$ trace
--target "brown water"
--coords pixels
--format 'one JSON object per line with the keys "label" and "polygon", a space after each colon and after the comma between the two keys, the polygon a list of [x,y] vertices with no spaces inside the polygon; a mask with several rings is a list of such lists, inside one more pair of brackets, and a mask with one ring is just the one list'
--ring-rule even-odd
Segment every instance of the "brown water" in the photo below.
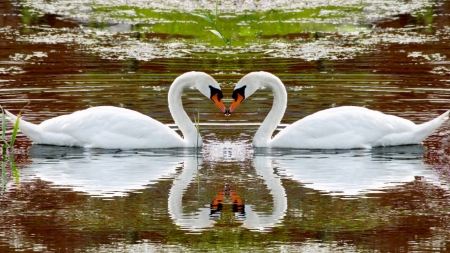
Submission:
{"label": "brown water", "polygon": [[[201,132],[206,143],[199,157],[190,149],[132,151],[98,150],[34,145],[22,134],[16,142],[16,157],[20,170],[20,185],[9,175],[0,203],[0,252],[207,252],[211,251],[252,252],[450,252],[450,199],[448,182],[450,174],[449,124],[445,124],[421,145],[364,150],[326,151],[253,149],[250,141],[258,126],[202,126]],[[234,47],[215,46],[210,51],[202,44],[189,44],[191,37],[183,35],[148,33],[146,39],[164,39],[150,43],[159,55],[131,57],[124,41],[137,44],[134,31],[127,31],[106,37],[92,35],[120,25],[107,22],[103,25],[50,11],[33,15],[27,2],[0,0],[0,105],[16,113],[21,109],[24,119],[35,123],[91,106],[108,105],[121,106],[141,112],[167,124],[173,124],[166,102],[168,88],[173,80],[182,73],[193,70],[209,72],[220,83],[228,106],[235,83],[247,72],[262,70],[272,72],[282,79],[288,90],[288,107],[282,123],[289,124],[311,113],[334,106],[349,105],[363,106],[412,120],[417,123],[428,121],[449,109],[450,95],[450,1],[435,1],[425,9],[428,19],[408,13],[384,16],[357,24],[373,30],[357,35],[342,32],[310,31],[262,36],[266,43]],[[231,117],[226,117],[196,91],[187,90],[183,99],[186,110],[191,116],[199,112],[202,123],[260,123],[271,108],[272,96],[269,90],[261,90],[240,106]],[[190,55],[168,54],[165,38],[182,39],[179,53],[190,49]],[[111,46],[121,45],[125,53],[111,53]],[[231,193],[224,193],[224,184],[231,184]],[[306,56],[315,48],[320,57]],[[220,196],[225,196],[221,207],[216,204]],[[310,51],[299,50],[310,42]],[[93,47],[88,40],[102,41]]]}

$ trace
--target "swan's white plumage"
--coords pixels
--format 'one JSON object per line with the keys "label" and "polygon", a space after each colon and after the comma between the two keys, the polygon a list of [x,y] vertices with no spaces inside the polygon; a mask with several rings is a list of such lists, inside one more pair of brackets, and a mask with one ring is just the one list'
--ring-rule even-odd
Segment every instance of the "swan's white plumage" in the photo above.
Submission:
{"label": "swan's white plumage", "polygon": [[[316,149],[340,149],[363,148],[369,148],[377,146],[387,146],[413,144],[419,144],[443,122],[441,121],[436,122],[428,128],[422,133],[420,130],[420,126],[406,119],[391,115],[387,115],[380,112],[361,107],[349,106],[343,106],[320,111],[295,122],[278,133],[271,141],[271,146],[276,147],[292,147]],[[443,116],[443,121],[448,115],[448,111]]]}
{"label": "swan's white plumage", "polygon": [[[279,132],[273,139],[272,134],[276,127],[280,123],[285,111],[287,102],[287,95],[283,83],[275,76],[266,72],[253,72],[242,78],[237,84],[235,90],[246,86],[243,96],[248,97],[260,87],[265,86],[271,87],[274,94],[274,106],[255,135],[253,142],[254,147],[270,147],[316,149],[338,149],[369,148],[379,146],[389,146],[413,144],[419,144],[439,127],[444,121],[448,119],[449,111],[431,121],[418,125],[409,120],[395,116],[389,115],[362,107],[350,106],[335,107],[317,112],[295,122]],[[237,105],[235,105],[231,110],[232,112]]]}
{"label": "swan's white plumage", "polygon": [[[183,109],[181,101],[181,93],[184,87],[190,85],[195,85],[204,95],[209,97],[209,84],[215,88],[221,89],[213,78],[203,72],[188,72],[177,78],[172,85],[169,92],[169,106],[171,113],[183,134],[183,138],[167,126],[148,116],[135,111],[119,107],[105,106],[94,107],[49,119],[38,125],[20,119],[19,129],[36,144],[42,144],[66,146],[75,146],[95,148],[118,149],[170,148],[179,147],[193,147],[197,145],[202,146],[201,138],[192,122]],[[10,121],[15,122],[16,116],[5,110]]]}
{"label": "swan's white plumage", "polygon": [[[49,119],[37,125],[21,120],[19,125],[21,131],[25,133],[35,144],[41,144],[67,146],[76,146],[98,148],[136,149],[143,148],[169,148],[183,145],[183,139],[174,131],[164,124],[138,112],[123,108],[108,106],[99,106]],[[15,116],[8,112],[5,113],[15,121]],[[164,138],[154,138],[158,136],[164,136]]]}

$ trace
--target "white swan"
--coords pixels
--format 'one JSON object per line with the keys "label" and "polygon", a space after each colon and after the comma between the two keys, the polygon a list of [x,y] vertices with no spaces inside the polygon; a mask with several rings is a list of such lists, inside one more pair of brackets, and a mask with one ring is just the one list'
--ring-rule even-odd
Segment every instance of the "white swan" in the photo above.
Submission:
{"label": "white swan", "polygon": [[[176,78],[170,87],[168,95],[169,110],[176,124],[183,134],[183,138],[169,127],[154,119],[138,112],[123,108],[108,106],[95,107],[56,117],[45,121],[38,125],[20,119],[19,129],[36,144],[43,144],[65,146],[75,146],[95,148],[118,149],[170,148],[202,146],[202,140],[190,118],[183,109],[181,95],[185,86],[195,86],[201,93],[209,98],[224,112],[227,111],[222,101],[223,96],[218,83],[208,74],[201,72],[188,72]],[[15,122],[16,116],[5,110],[11,122]]]}
{"label": "white swan", "polygon": [[253,94],[258,88],[267,86],[272,89],[274,96],[273,107],[254,136],[253,146],[260,147],[298,148],[309,149],[340,149],[369,148],[379,146],[388,146],[414,144],[419,144],[439,127],[444,121],[448,119],[449,111],[428,122],[417,125],[409,120],[361,107],[345,106],[327,109],[315,113],[295,122],[279,132],[276,136],[272,138],[273,132],[279,124],[284,114],[287,103],[287,94],[284,86],[280,79],[270,73],[264,72],[252,72],[243,77],[236,85],[232,96],[234,100],[228,111],[232,113],[243,100]]}

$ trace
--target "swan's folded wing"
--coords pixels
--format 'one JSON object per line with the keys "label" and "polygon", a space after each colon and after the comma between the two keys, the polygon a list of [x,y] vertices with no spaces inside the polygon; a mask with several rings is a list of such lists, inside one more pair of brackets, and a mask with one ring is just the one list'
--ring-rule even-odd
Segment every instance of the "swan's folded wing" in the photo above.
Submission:
{"label": "swan's folded wing", "polygon": [[138,148],[164,148],[182,142],[182,138],[174,131],[160,122],[138,112],[122,108],[110,107],[94,107],[86,110],[76,112],[72,114],[60,116],[46,121],[40,124],[40,128],[46,133],[58,135],[64,134],[70,136],[75,139],[84,146],[100,148],[121,148],[125,149]]}
{"label": "swan's folded wing", "polygon": [[360,107],[345,106],[341,107],[327,109],[308,116],[296,122],[282,130],[272,141],[278,146],[283,145],[286,147],[307,148],[315,148],[320,149],[327,148],[331,149],[370,148],[374,143],[377,145],[384,145],[381,143],[377,143],[377,141],[389,135],[411,132],[416,126],[413,122],[405,119]]}

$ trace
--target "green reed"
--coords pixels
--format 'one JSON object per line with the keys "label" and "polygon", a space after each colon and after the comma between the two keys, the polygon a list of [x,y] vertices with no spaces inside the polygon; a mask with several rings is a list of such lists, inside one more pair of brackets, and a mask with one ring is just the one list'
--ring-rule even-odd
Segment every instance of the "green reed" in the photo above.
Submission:
{"label": "green reed", "polygon": [[197,118],[194,113],[194,122],[197,132],[197,139],[196,137],[197,142],[195,146],[195,153],[197,164],[197,168],[196,173],[195,180],[197,183],[197,195],[199,198],[200,194],[200,182],[199,169],[200,165],[199,160],[199,147],[200,129],[200,114],[198,109],[197,111]]}
{"label": "green reed", "polygon": [[6,170],[8,163],[9,165],[15,182],[19,185],[20,190],[19,179],[19,174],[16,162],[15,163],[14,157],[15,153],[14,146],[19,127],[20,115],[21,112],[19,113],[15,122],[12,134],[10,138],[7,138],[6,127],[6,115],[3,108],[0,106],[1,111],[2,123],[2,130],[1,137],[0,141],[2,146],[2,159],[1,163],[2,175],[2,188],[1,192],[5,191],[7,180],[7,175]]}
{"label": "green reed", "polygon": [[196,128],[197,132],[197,136],[196,141],[197,141],[195,147],[195,152],[198,157],[199,140],[200,134],[200,115],[198,110],[197,112],[197,118],[194,114],[194,124]]}
{"label": "green reed", "polygon": [[222,39],[226,45],[230,45],[231,44],[231,40],[225,37],[217,25],[218,17],[218,0],[216,0],[215,11],[214,19],[205,8],[197,1],[196,0],[197,5],[201,8],[200,13],[194,12],[190,12],[191,15],[203,18],[205,20],[210,23],[211,23],[214,28],[209,30],[211,32],[215,35]]}

